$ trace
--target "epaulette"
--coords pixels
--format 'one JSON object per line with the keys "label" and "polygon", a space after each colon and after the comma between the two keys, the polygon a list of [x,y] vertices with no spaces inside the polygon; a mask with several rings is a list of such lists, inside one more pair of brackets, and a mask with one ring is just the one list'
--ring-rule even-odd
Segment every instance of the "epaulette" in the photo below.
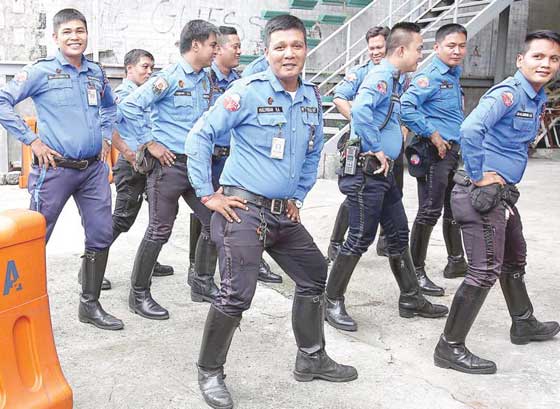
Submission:
{"label": "epaulette", "polygon": [[109,83],[108,76],[107,78],[106,72],[103,66],[100,62],[92,60],[91,60],[86,57],[86,61],[97,65],[100,69],[101,70],[104,81],[105,84]]}
{"label": "epaulette", "polygon": [[244,84],[246,85],[254,81],[264,81],[268,80],[267,76],[266,75],[266,71],[260,71],[262,72],[255,73],[243,78]]}
{"label": "epaulette", "polygon": [[46,56],[48,57],[40,58],[34,61],[32,65],[36,64],[40,62],[49,61],[51,61],[55,59],[55,56]]}

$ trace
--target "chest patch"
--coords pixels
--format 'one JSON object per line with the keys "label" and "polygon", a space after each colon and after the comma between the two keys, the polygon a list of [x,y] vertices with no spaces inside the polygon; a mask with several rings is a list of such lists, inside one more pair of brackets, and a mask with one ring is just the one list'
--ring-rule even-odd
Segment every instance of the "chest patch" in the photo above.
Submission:
{"label": "chest patch", "polygon": [[517,111],[515,115],[517,117],[523,118],[532,119],[534,116],[532,112],[521,111]]}
{"label": "chest patch", "polygon": [[317,113],[318,111],[317,107],[309,106],[302,106],[301,109],[302,112],[313,113]]}
{"label": "chest patch", "polygon": [[283,111],[283,107],[279,106],[259,106],[261,107],[257,107],[257,113],[261,114],[262,113],[282,113]]}
{"label": "chest patch", "polygon": [[441,89],[451,89],[453,88],[453,84],[446,81],[445,81],[441,83],[440,88]]}

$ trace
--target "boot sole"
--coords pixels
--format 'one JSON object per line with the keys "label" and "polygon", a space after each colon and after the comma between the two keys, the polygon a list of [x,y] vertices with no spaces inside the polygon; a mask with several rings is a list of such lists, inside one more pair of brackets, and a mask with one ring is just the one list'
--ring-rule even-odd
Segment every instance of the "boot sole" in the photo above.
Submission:
{"label": "boot sole", "polygon": [[322,374],[310,373],[303,373],[295,371],[293,373],[296,381],[301,382],[309,382],[315,379],[320,379],[332,382],[349,382],[354,380],[358,378],[357,374],[350,376],[346,378],[337,378]]}
{"label": "boot sole", "polygon": [[169,315],[163,316],[150,316],[142,313],[134,309],[129,307],[130,312],[131,312],[140,316],[147,319],[154,320],[165,320],[169,319]]}
{"label": "boot sole", "polygon": [[554,331],[548,334],[536,335],[521,337],[514,336],[510,336],[510,339],[513,344],[518,345],[525,345],[533,341],[545,341],[551,339],[560,332],[560,327],[557,327]]}
{"label": "boot sole", "polygon": [[194,302],[196,302],[200,303],[205,302],[211,303],[215,300],[213,298],[205,295],[202,295],[198,293],[196,293],[191,290],[191,300]]}
{"label": "boot sole", "polygon": [[166,273],[155,273],[155,272],[151,275],[154,277],[164,277],[174,275],[174,272]]}
{"label": "boot sole", "polygon": [[123,324],[119,326],[110,326],[112,327],[107,326],[103,326],[96,323],[95,321],[88,318],[79,317],[79,321],[82,323],[90,324],[100,329],[105,330],[111,330],[115,331],[117,330],[121,330],[124,328],[124,324]]}
{"label": "boot sole", "polygon": [[448,279],[463,278],[465,277],[465,273],[452,274],[446,273],[444,271],[443,276],[444,278]]}
{"label": "boot sole", "polygon": [[444,290],[440,291],[434,291],[426,290],[423,288],[421,288],[422,294],[425,295],[435,297],[441,297],[445,295],[445,291]]}
{"label": "boot sole", "polygon": [[478,369],[471,369],[465,368],[445,359],[438,357],[434,355],[434,362],[435,366],[446,369],[452,369],[461,372],[469,374],[493,374],[497,372],[497,367],[484,368]]}
{"label": "boot sole", "polygon": [[207,405],[214,409],[231,409],[235,406],[233,404],[224,406],[222,405],[217,405],[212,403],[204,397],[204,399]]}
{"label": "boot sole", "polygon": [[406,310],[399,308],[399,316],[403,318],[412,318],[416,316],[422,317],[425,318],[439,318],[444,317],[448,314],[448,310],[444,313],[435,314],[431,314],[419,312],[408,310]]}
{"label": "boot sole", "polygon": [[282,279],[278,280],[273,280],[258,278],[258,280],[259,282],[275,284],[280,284],[284,281]]}
{"label": "boot sole", "polygon": [[325,320],[328,324],[337,329],[349,332],[356,332],[357,330],[357,324],[354,326],[347,326],[339,324],[335,322],[333,322],[326,317]]}

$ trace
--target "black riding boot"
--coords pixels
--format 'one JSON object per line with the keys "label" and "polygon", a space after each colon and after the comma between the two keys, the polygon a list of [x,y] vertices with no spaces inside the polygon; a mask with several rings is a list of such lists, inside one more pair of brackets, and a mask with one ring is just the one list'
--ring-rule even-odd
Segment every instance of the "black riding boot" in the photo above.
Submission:
{"label": "black riding boot", "polygon": [[150,289],[153,269],[163,243],[156,241],[152,241],[143,239],[137,252],[131,277],[131,289],[129,295],[129,307],[131,311],[147,319],[164,320],[169,318],[169,314],[167,310],[159,305],[152,297]]}
{"label": "black riding boot", "polygon": [[[112,285],[110,281],[104,277],[102,283],[101,290],[106,291],[106,290],[110,290],[112,287]],[[78,282],[81,286],[82,284],[82,278],[83,272],[82,268],[80,268],[78,276]]]}
{"label": "black riding boot", "polygon": [[326,290],[326,319],[330,325],[336,328],[347,331],[357,331],[357,324],[348,314],[345,308],[344,297],[345,292],[353,272],[361,256],[357,255],[348,255],[339,253],[334,262],[333,266],[329,275]]}
{"label": "black riding boot", "polygon": [[327,258],[330,263],[335,260],[345,239],[345,235],[348,229],[349,223],[349,215],[347,203],[343,202],[340,206],[336,217],[331,236],[330,242],[327,253]]}
{"label": "black riding boot", "polygon": [[277,284],[282,283],[283,280],[281,276],[271,271],[270,266],[266,263],[264,259],[261,259],[259,266],[259,270],[257,279],[262,282],[269,283],[273,283]]}
{"label": "black riding boot", "polygon": [[195,274],[195,257],[197,244],[202,230],[202,225],[197,217],[192,212],[190,215],[190,222],[189,245],[189,267],[188,271],[187,284],[192,287],[192,281]]}
{"label": "black riding boot", "polygon": [[523,268],[515,269],[518,271],[513,271],[504,266],[500,278],[500,282],[512,321],[512,325],[510,331],[510,339],[513,344],[526,344],[532,341],[541,341],[551,339],[560,331],[560,327],[559,323],[554,321],[546,322],[541,322],[536,319],[533,314],[533,307],[527,292],[523,277],[525,273]]}
{"label": "black riding boot", "polygon": [[154,266],[154,270],[152,275],[156,277],[160,277],[169,276],[174,274],[174,269],[172,266],[168,265],[163,265],[156,261],[155,265]]}
{"label": "black riding boot", "polygon": [[124,328],[123,322],[119,319],[105,312],[99,301],[101,287],[107,263],[109,248],[102,251],[97,252],[86,250],[82,258],[82,292],[80,296],[79,311],[79,320],[84,323],[90,323],[101,329],[114,330],[118,330]]}
{"label": "black riding boot", "polygon": [[223,366],[226,361],[228,351],[236,328],[237,328],[242,317],[233,317],[222,312],[211,305],[206,322],[198,361],[197,365],[198,369],[198,383],[203,396],[207,404],[213,408],[220,409],[228,409],[233,408],[233,400],[224,382],[225,375]]}
{"label": "black riding boot", "polygon": [[497,368],[494,362],[478,357],[469,351],[465,344],[465,340],[468,333],[481,308],[490,289],[472,286],[463,282],[459,287],[454,297],[450,312],[445,326],[444,333],[442,334],[434,352],[434,362],[436,366],[444,368],[450,368],[461,372],[473,374],[492,374],[496,372]]}
{"label": "black riding boot", "polygon": [[421,289],[424,294],[432,296],[444,296],[444,289],[432,282],[425,272],[425,261],[430,238],[433,226],[414,222],[411,233],[410,240],[412,258],[414,263],[416,276]]}
{"label": "black riding boot", "polygon": [[219,295],[219,290],[214,281],[214,276],[216,268],[217,258],[217,251],[215,246],[208,236],[201,234],[198,241],[195,258],[195,274],[192,280],[191,287],[191,299],[195,302],[211,302]]}
{"label": "black riding boot", "polygon": [[292,325],[298,348],[294,373],[295,380],[302,382],[311,381],[316,378],[334,382],[348,382],[358,378],[358,373],[354,367],[337,363],[328,356],[325,350],[324,329],[324,295],[310,296],[295,295],[292,310]]}
{"label": "black riding boot", "polygon": [[442,226],[443,234],[448,256],[448,262],[443,272],[443,276],[446,278],[452,278],[463,277],[467,270],[467,263],[464,256],[460,226],[452,219],[448,219],[444,218]]}
{"label": "black riding boot", "polygon": [[389,255],[389,261],[390,267],[398,284],[400,290],[399,305],[399,315],[404,318],[411,318],[416,315],[427,318],[437,318],[445,316],[448,312],[448,308],[444,305],[432,304],[424,297],[414,274],[414,267],[408,246],[400,255]]}

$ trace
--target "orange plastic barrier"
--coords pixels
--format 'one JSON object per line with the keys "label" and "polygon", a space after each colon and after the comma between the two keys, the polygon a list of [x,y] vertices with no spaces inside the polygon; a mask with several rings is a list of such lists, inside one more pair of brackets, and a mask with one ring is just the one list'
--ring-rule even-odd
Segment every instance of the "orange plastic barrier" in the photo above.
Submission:
{"label": "orange plastic barrier", "polygon": [[0,213],[0,409],[70,409],[73,405],[73,394],[61,370],[53,338],[46,285],[45,250],[45,218],[38,213],[27,210],[9,210]]}
{"label": "orange plastic barrier", "polygon": [[[26,188],[27,186],[29,173],[30,173],[32,165],[32,151],[30,146],[22,144],[22,154],[21,173],[19,179],[19,188]],[[37,133],[37,125],[36,118],[32,117],[24,118],[26,122],[33,132]]]}
{"label": "orange plastic barrier", "polygon": [[[30,146],[22,144],[22,166],[21,173],[19,179],[19,187],[23,189],[23,188],[27,188],[28,182],[28,177],[32,167],[33,158],[32,154],[32,150]],[[108,177],[109,183],[113,183],[113,177],[112,168],[116,162],[118,158],[119,153],[116,148],[112,147],[107,159],[107,163],[109,167],[109,175]],[[26,117],[24,119],[33,132],[37,133],[37,122],[35,117]]]}

